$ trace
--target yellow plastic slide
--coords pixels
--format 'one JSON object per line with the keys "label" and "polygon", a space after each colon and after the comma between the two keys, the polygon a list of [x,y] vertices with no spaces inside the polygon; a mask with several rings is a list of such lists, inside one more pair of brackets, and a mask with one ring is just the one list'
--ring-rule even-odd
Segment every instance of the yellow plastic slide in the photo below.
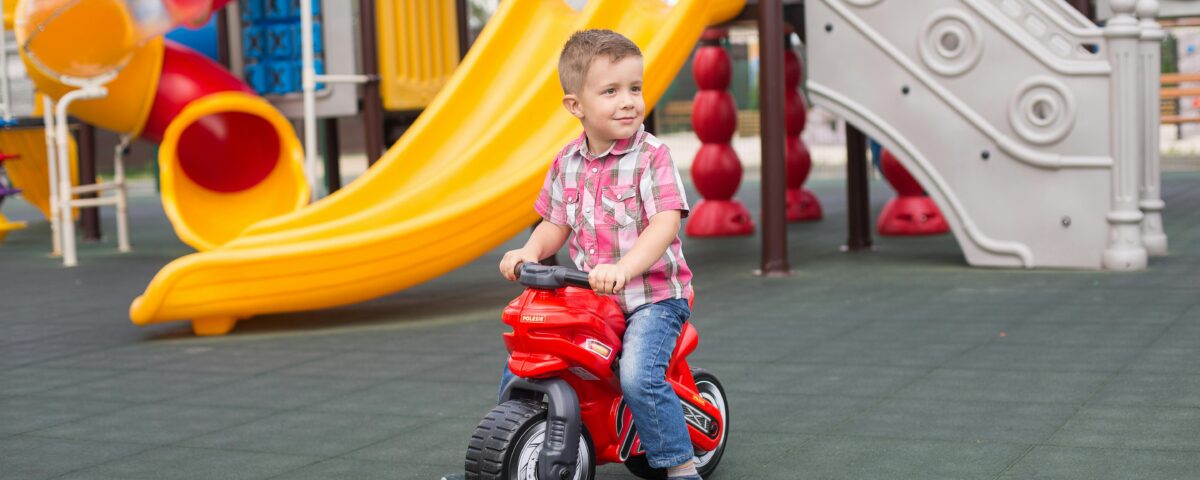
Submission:
{"label": "yellow plastic slide", "polygon": [[[18,158],[5,162],[6,172],[14,187],[21,189],[21,196],[40,211],[47,220],[51,218],[47,148],[44,127],[39,124],[33,127],[13,127],[0,129],[0,153],[19,155]],[[77,185],[76,143],[73,136],[68,136],[69,153],[72,159],[69,163],[72,179],[71,185]],[[78,215],[78,209],[73,209],[74,214]]]}
{"label": "yellow plastic slide", "polygon": [[368,300],[419,284],[471,261],[529,227],[536,218],[531,206],[556,150],[580,132],[578,121],[562,108],[557,72],[558,51],[573,31],[586,28],[609,28],[627,35],[642,47],[646,60],[644,94],[652,106],[687,59],[705,26],[730,19],[742,9],[745,0],[681,0],[672,8],[657,0],[591,0],[583,11],[574,11],[561,0],[506,0],[451,79],[405,136],[364,176],[337,193],[296,212],[252,225],[234,240],[214,250],[185,256],[164,267],[131,306],[131,319],[136,325],[190,319],[197,334],[224,334],[239,320],[258,314],[319,309]]}

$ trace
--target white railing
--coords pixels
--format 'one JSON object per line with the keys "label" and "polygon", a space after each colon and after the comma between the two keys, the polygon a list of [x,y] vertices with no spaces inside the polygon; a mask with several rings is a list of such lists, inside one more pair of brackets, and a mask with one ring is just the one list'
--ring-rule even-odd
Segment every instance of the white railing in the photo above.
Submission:
{"label": "white railing", "polygon": [[[73,209],[104,206],[115,206],[118,229],[118,251],[131,252],[128,230],[128,205],[123,158],[131,138],[128,134],[122,137],[114,155],[114,177],[112,181],[72,186],[68,130],[68,107],[75,101],[103,98],[109,93],[103,85],[115,77],[115,73],[104,77],[72,85],[80,88],[66,93],[56,103],[44,96],[44,114],[43,119],[46,123],[51,205],[51,225],[54,253],[62,256],[64,266],[72,267],[78,265]],[[110,192],[114,195],[82,199],[75,198],[78,194]],[[55,112],[52,118],[49,112]]]}

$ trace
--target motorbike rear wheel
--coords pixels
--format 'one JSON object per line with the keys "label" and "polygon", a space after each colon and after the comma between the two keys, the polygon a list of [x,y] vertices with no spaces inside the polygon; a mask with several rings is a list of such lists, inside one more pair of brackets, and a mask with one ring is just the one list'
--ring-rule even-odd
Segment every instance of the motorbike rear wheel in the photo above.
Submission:
{"label": "motorbike rear wheel", "polygon": [[[716,376],[702,369],[693,368],[692,373],[700,394],[706,401],[716,405],[721,414],[721,420],[724,427],[720,441],[716,449],[706,452],[697,452],[693,461],[701,478],[707,478],[716,468],[722,456],[727,443],[729,430],[729,409],[728,400],[723,387]],[[667,480],[667,470],[651,468],[645,455],[636,455],[628,458],[625,462],[627,469],[636,476],[650,480]]]}

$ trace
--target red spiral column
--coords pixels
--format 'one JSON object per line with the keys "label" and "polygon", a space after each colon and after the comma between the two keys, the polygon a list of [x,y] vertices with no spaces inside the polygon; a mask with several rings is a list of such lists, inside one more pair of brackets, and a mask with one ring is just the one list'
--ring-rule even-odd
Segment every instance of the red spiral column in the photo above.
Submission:
{"label": "red spiral column", "polygon": [[789,27],[785,39],[789,48],[784,48],[786,103],[785,107],[786,117],[786,168],[787,172],[786,207],[787,220],[792,222],[820,220],[823,215],[820,203],[814,193],[802,187],[811,172],[812,164],[810,152],[800,137],[806,125],[807,106],[803,96],[798,92],[802,74],[802,66],[798,56],[789,43],[792,31]]}
{"label": "red spiral column", "polygon": [[725,29],[709,29],[703,34],[693,62],[693,74],[699,88],[693,102],[692,121],[694,129],[702,144],[691,166],[693,182],[703,199],[693,208],[685,231],[691,237],[747,235],[754,233],[754,225],[750,213],[740,202],[732,198],[739,186],[744,171],[731,143],[737,125],[736,106],[733,96],[727,91],[731,80],[731,61],[722,44],[728,33]]}
{"label": "red spiral column", "polygon": [[941,234],[949,231],[948,224],[933,200],[926,195],[922,187],[886,148],[881,154],[880,169],[885,178],[897,192],[897,196],[889,201],[882,210],[877,221],[877,230],[881,235],[898,236],[912,236]]}

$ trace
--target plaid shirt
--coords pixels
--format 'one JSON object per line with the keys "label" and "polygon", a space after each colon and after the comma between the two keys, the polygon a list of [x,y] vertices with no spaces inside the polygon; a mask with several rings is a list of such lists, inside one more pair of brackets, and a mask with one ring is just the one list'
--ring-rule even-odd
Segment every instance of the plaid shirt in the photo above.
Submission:
{"label": "plaid shirt", "polygon": [[[689,210],[682,181],[672,161],[668,148],[659,139],[644,131],[644,126],[633,137],[617,141],[605,154],[593,155],[588,151],[585,134],[569,143],[555,158],[534,208],[547,222],[570,227],[573,233],[568,247],[573,261],[580,270],[589,271],[600,263],[615,264],[631,249],[652,216],[661,211],[679,210],[685,218]],[[662,256],[644,274],[631,278],[622,293],[612,296],[626,313],[644,304],[675,298],[686,299],[691,295],[691,272],[684,259],[680,240],[677,235]]]}

